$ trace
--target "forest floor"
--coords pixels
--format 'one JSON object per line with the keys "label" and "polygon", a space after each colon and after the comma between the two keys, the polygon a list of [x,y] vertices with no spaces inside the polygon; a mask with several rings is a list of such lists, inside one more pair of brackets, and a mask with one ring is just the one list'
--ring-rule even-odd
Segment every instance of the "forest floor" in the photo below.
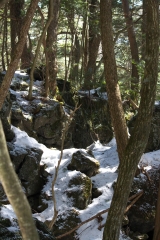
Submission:
{"label": "forest floor", "polygon": [[[99,172],[95,176],[91,177],[92,182],[99,190],[102,194],[98,197],[93,199],[86,209],[82,210],[77,209],[79,213],[80,218],[82,222],[92,217],[98,213],[109,208],[112,200],[113,192],[113,185],[116,180],[118,175],[117,170],[119,162],[116,143],[114,137],[108,144],[103,145],[99,141],[95,142],[90,146],[87,149],[92,151],[94,158],[98,160],[100,164]],[[60,157],[60,151],[56,149],[48,149],[45,145],[38,143],[35,139],[28,136],[27,133],[13,126],[11,126],[16,136],[14,142],[15,146],[22,147],[27,148],[25,147],[37,148],[43,150],[43,154],[41,160],[41,165],[46,165],[45,169],[49,174],[48,181],[44,187],[43,186],[42,192],[48,196],[50,200],[47,201],[49,207],[42,212],[33,214],[33,216],[43,222],[47,221],[52,219],[54,212],[54,208],[52,198],[52,192],[51,188],[56,166]],[[58,213],[65,212],[69,209],[73,209],[73,204],[70,198],[67,197],[66,190],[68,186],[70,179],[74,177],[77,173],[77,171],[71,171],[67,169],[72,157],[73,153],[79,149],[73,148],[63,150],[63,155],[60,166],[57,180],[55,186],[55,194],[57,206]],[[107,217],[107,213],[102,215],[101,223],[98,222],[97,217],[87,223],[78,228],[76,232],[79,240],[101,240],[103,236],[103,228],[100,230],[98,229],[100,224],[103,225],[105,222]],[[148,170],[154,166],[159,166],[160,162],[160,150],[155,151],[143,154],[139,164],[144,170]],[[13,226],[10,227],[10,231],[14,231],[17,227],[14,221],[15,215],[11,205],[4,205],[1,210],[1,216],[5,218],[9,218],[13,222]],[[127,239],[131,239],[124,236],[121,232],[120,240]],[[86,149],[80,149],[83,151],[86,151]]]}
{"label": "forest floor", "polygon": [[[93,199],[86,209],[82,210],[78,210],[80,215],[81,221],[84,221],[92,217],[98,213],[110,207],[111,199],[112,201],[113,189],[112,187],[117,177],[117,168],[119,163],[115,138],[109,144],[103,145],[97,141],[87,148],[92,150],[92,152],[95,158],[99,161],[100,165],[99,173],[91,178],[91,179],[94,184],[102,193],[102,195],[98,197]],[[43,154],[41,160],[41,164],[46,164],[46,171],[51,174],[46,185],[44,187],[42,191],[49,196],[52,196],[51,187],[54,174],[60,155],[60,151],[55,149],[49,149],[45,146],[43,144],[39,144],[35,139],[30,137],[24,132],[15,127],[12,127],[14,132],[16,136],[14,144],[18,146],[25,147],[32,147],[38,148],[43,150]],[[78,149],[72,148],[70,149],[65,149],[63,152],[63,156],[58,174],[58,177],[55,186],[55,193],[57,205],[57,209],[59,213],[60,213],[72,208],[72,203],[71,199],[67,197],[65,193],[69,180],[75,175],[77,171],[70,171],[66,169],[71,160],[72,154]],[[79,240],[101,240],[103,235],[103,229],[100,231],[98,228],[100,224],[95,217],[95,219],[85,224],[78,229],[77,233]],[[142,155],[140,163],[147,170],[151,168],[151,165],[159,165],[160,161],[160,150],[148,153]],[[48,208],[40,213],[33,214],[33,216],[44,222],[52,219],[54,211],[53,204],[53,200],[48,200]],[[15,217],[14,213],[10,205],[5,205],[1,211],[1,215],[6,218],[10,218],[12,222]],[[107,217],[107,213],[102,215],[102,219],[101,224],[105,223]],[[126,237],[121,234],[120,239],[126,239]],[[14,227],[11,227],[11,231],[14,231]]]}

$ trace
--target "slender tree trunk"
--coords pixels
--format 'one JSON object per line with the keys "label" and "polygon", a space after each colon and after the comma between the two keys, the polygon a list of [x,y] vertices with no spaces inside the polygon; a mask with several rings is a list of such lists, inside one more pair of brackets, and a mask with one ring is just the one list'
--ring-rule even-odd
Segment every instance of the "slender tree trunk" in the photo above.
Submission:
{"label": "slender tree trunk", "polygon": [[7,24],[7,5],[6,3],[4,9],[3,24],[3,32],[2,47],[1,55],[2,63],[2,69],[5,70],[6,70],[5,55],[5,50],[6,38]]}
{"label": "slender tree trunk", "polygon": [[98,53],[100,42],[101,38],[99,32],[100,29],[99,24],[99,20],[97,12],[98,4],[99,4],[97,0],[91,0],[90,6],[89,9],[90,12],[89,17],[89,39],[88,58],[89,56],[88,60],[85,73],[84,84],[84,88],[87,89],[91,89],[95,84],[95,79],[96,65],[96,61]]}
{"label": "slender tree trunk", "polygon": [[26,240],[39,240],[38,234],[32,216],[31,210],[29,204],[25,195],[23,191],[17,176],[15,172],[9,156],[5,138],[2,126],[1,119],[0,121],[0,172],[0,181],[1,181],[6,194],[17,216],[18,220],[23,239]]}
{"label": "slender tree trunk", "polygon": [[33,62],[33,63],[30,74],[30,83],[29,90],[28,99],[31,100],[32,100],[32,90],[34,78],[34,76],[33,76],[36,65],[36,64],[38,57],[41,45],[44,39],[48,28],[53,18],[53,0],[49,0],[49,8],[48,19],[46,23],[40,38],[39,39],[35,54],[35,56]]}
{"label": "slender tree trunk", "polygon": [[[159,19],[158,4],[158,0],[146,0],[147,5],[146,8],[147,12],[146,51],[146,56],[144,77],[142,82],[141,95],[141,100],[135,127],[126,147],[125,147],[123,155],[123,159],[120,163],[118,177],[112,200],[111,206],[109,211],[103,235],[103,240],[118,240],[124,212],[127,203],[128,197],[135,172],[139,161],[145,149],[148,139],[152,117],[155,98],[158,75],[159,37]],[[107,36],[110,35],[111,28],[107,28],[107,24],[111,26],[111,18],[106,17],[109,13],[111,16],[111,1],[101,0],[101,11],[102,33],[102,43],[104,48],[104,35],[103,31],[105,30]],[[104,55],[104,61],[105,69],[107,66],[106,55]],[[116,100],[114,102],[115,96],[108,101],[113,101],[115,107],[117,104]],[[111,70],[111,75],[107,77],[111,78],[113,74]],[[108,81],[108,88],[110,88],[110,85]],[[108,42],[109,38],[105,41],[109,44]],[[121,128],[120,122],[118,127]],[[110,109],[111,113],[114,110]],[[109,51],[113,51],[113,48]],[[103,55],[105,52],[103,49]],[[119,122],[119,119],[116,120]],[[117,145],[119,144],[117,141]],[[113,124],[114,127],[114,121]]]}
{"label": "slender tree trunk", "polygon": [[129,8],[129,1],[127,0],[122,0],[123,9],[126,22],[128,34],[128,37],[130,45],[132,60],[132,68],[131,89],[135,91],[135,93],[131,94],[131,97],[136,99],[136,96],[138,92],[139,78],[138,68],[137,65],[139,62],[138,48],[135,34],[132,17],[132,14]]}
{"label": "slender tree trunk", "polygon": [[7,96],[8,90],[9,89],[12,78],[17,67],[25,44],[28,31],[38,3],[40,1],[38,0],[32,0],[29,7],[23,22],[18,43],[17,43],[15,48],[14,55],[13,55],[9,66],[3,81],[0,87],[0,109],[1,109],[6,96]]}
{"label": "slender tree trunk", "polygon": [[51,95],[54,96],[56,92],[56,82],[57,70],[56,51],[57,34],[58,20],[59,14],[60,0],[54,0],[53,3],[53,19],[50,24],[47,31],[46,48],[46,52],[48,60],[48,64],[49,80],[49,90]]}
{"label": "slender tree trunk", "polygon": [[125,148],[127,144],[128,140],[127,128],[123,110],[121,97],[118,82],[117,72],[116,65],[114,50],[113,36],[112,25],[111,0],[101,0],[100,5],[100,11],[101,29],[102,47],[103,53],[104,69],[107,87],[107,91],[110,111],[116,139],[117,143],[117,147],[120,160],[121,161],[122,161]]}
{"label": "slender tree trunk", "polygon": [[146,35],[146,0],[143,0],[143,13],[142,24],[141,28],[142,32],[142,46],[141,50],[142,60],[146,61],[145,60],[145,51],[146,41],[145,43]]}

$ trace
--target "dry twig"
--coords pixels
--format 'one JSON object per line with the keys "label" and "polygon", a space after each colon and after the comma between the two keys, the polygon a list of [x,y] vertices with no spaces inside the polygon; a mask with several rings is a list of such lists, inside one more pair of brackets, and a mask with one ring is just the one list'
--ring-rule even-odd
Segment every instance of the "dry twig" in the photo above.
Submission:
{"label": "dry twig", "polygon": [[61,149],[60,157],[58,163],[58,164],[55,168],[55,173],[54,178],[52,182],[52,197],[54,205],[54,214],[53,218],[50,223],[49,225],[49,229],[51,230],[57,218],[58,213],[56,205],[56,201],[54,187],[55,184],[57,179],[59,168],[63,155],[63,151],[65,138],[65,135],[68,129],[72,119],[75,113],[81,106],[81,104],[78,108],[76,104],[76,106],[74,110],[71,114],[68,121],[65,126],[62,134],[62,138]]}
{"label": "dry twig", "polygon": [[[74,228],[72,229],[68,232],[56,237],[56,239],[59,239],[66,236],[70,234],[79,228],[83,225],[95,219],[96,218],[98,218],[99,220],[100,215],[101,215],[108,212],[109,210],[109,208],[100,212],[88,219],[84,221],[78,225]],[[135,198],[130,205],[126,208],[125,213],[129,210],[130,207],[142,196],[143,192],[144,191],[142,191],[138,192],[137,194],[135,194],[131,197],[128,199],[130,200],[134,198]],[[104,224],[100,226],[98,228],[100,231],[104,226],[106,224]]]}

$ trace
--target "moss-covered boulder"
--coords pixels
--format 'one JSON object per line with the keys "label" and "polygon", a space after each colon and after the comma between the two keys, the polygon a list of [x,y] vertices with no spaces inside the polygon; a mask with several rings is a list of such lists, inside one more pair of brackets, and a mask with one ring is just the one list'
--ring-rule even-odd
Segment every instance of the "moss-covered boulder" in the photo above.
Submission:
{"label": "moss-covered boulder", "polygon": [[[77,226],[81,221],[79,217],[79,212],[73,208],[74,209],[65,210],[67,211],[60,212],[55,223],[53,227],[53,233],[55,237],[56,237],[63,234],[68,232],[70,230]],[[69,235],[64,236],[66,237],[61,238],[61,240],[74,240],[75,238],[75,232],[74,232]]]}
{"label": "moss-covered boulder", "polygon": [[149,170],[148,169],[147,174],[142,173],[140,174],[135,178],[134,179],[131,190],[131,195],[136,194],[139,190],[143,190],[143,194],[134,205],[130,209],[128,213],[129,222],[130,228],[132,231],[141,233],[141,234],[150,232],[154,229],[155,221],[156,206],[158,193],[159,178],[160,170],[158,169],[153,168]]}
{"label": "moss-covered boulder", "polygon": [[99,162],[85,151],[83,150],[79,150],[72,155],[72,159],[70,164],[68,165],[68,169],[71,170],[76,170],[81,172],[85,174],[89,177],[91,177],[97,173],[98,173],[98,171],[100,166]]}
{"label": "moss-covered boulder", "polygon": [[[146,152],[154,151],[160,149],[160,102],[159,102],[154,105],[153,117],[152,118],[150,132],[148,140],[145,151]],[[135,124],[137,116],[136,114],[136,116],[132,117],[128,124],[130,134],[132,134]]]}
{"label": "moss-covered boulder", "polygon": [[76,172],[78,173],[69,181],[69,185],[66,191],[68,197],[71,198],[72,202],[73,202],[73,206],[81,210],[86,208],[91,201],[92,193],[92,183],[90,178],[84,174],[80,172]]}

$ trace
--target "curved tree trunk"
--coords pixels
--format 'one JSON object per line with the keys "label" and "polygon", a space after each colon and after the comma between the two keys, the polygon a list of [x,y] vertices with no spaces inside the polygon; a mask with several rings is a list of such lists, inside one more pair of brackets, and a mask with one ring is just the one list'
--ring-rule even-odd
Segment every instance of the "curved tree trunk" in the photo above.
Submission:
{"label": "curved tree trunk", "polygon": [[[147,5],[146,9],[147,11],[146,52],[146,56],[144,76],[142,83],[141,94],[141,100],[138,114],[134,129],[122,156],[123,156],[123,160],[120,161],[119,172],[117,181],[113,196],[111,206],[108,215],[103,235],[103,240],[118,240],[124,212],[127,203],[128,197],[135,172],[139,161],[145,149],[148,139],[152,117],[155,98],[157,81],[158,77],[159,35],[159,19],[158,4],[158,0],[147,0]],[[109,91],[116,89],[116,84],[111,86],[107,80],[113,77],[113,72],[108,69],[108,59],[111,59],[106,54],[104,47],[105,41],[109,44],[108,39],[104,38],[111,34],[112,30],[111,25],[111,0],[101,0],[101,14],[102,36],[102,40],[104,60],[104,64],[105,68],[107,68],[110,74],[106,79],[108,86]],[[120,103],[115,101],[115,94],[108,100],[114,102],[115,106]],[[113,46],[112,49],[108,50],[111,54],[113,50]],[[119,128],[121,128],[120,122],[118,118]],[[114,109],[110,108],[111,114]],[[103,35],[105,30],[107,36]],[[110,24],[110,28],[106,26]],[[113,127],[114,126],[115,122],[113,122]],[[117,146],[119,143],[117,141]],[[107,16],[110,15],[110,18]]]}
{"label": "curved tree trunk", "polygon": [[17,176],[15,172],[9,156],[5,138],[2,126],[1,119],[0,121],[0,172],[0,181],[1,181],[6,194],[17,216],[18,220],[23,239],[26,240],[32,239],[37,240],[39,240],[38,234],[32,216],[31,209],[28,202],[26,197],[23,191]]}
{"label": "curved tree trunk", "polygon": [[40,0],[32,0],[28,9],[25,17],[21,28],[19,40],[15,47],[14,55],[13,55],[9,66],[3,81],[0,87],[0,110],[7,95],[10,84],[15,71],[18,65],[23,49],[25,44],[28,31],[33,17],[37,6],[39,1]]}
{"label": "curved tree trunk", "polygon": [[118,82],[117,72],[116,65],[114,50],[113,36],[112,25],[111,0],[105,1],[107,0],[101,0],[100,6],[101,28],[102,47],[103,53],[104,69],[106,81],[108,98],[109,100],[109,105],[112,121],[113,127],[114,125],[114,130],[117,143],[118,152],[120,160],[120,162],[123,158],[123,154],[128,141],[128,139],[127,128],[123,110],[121,97]]}

